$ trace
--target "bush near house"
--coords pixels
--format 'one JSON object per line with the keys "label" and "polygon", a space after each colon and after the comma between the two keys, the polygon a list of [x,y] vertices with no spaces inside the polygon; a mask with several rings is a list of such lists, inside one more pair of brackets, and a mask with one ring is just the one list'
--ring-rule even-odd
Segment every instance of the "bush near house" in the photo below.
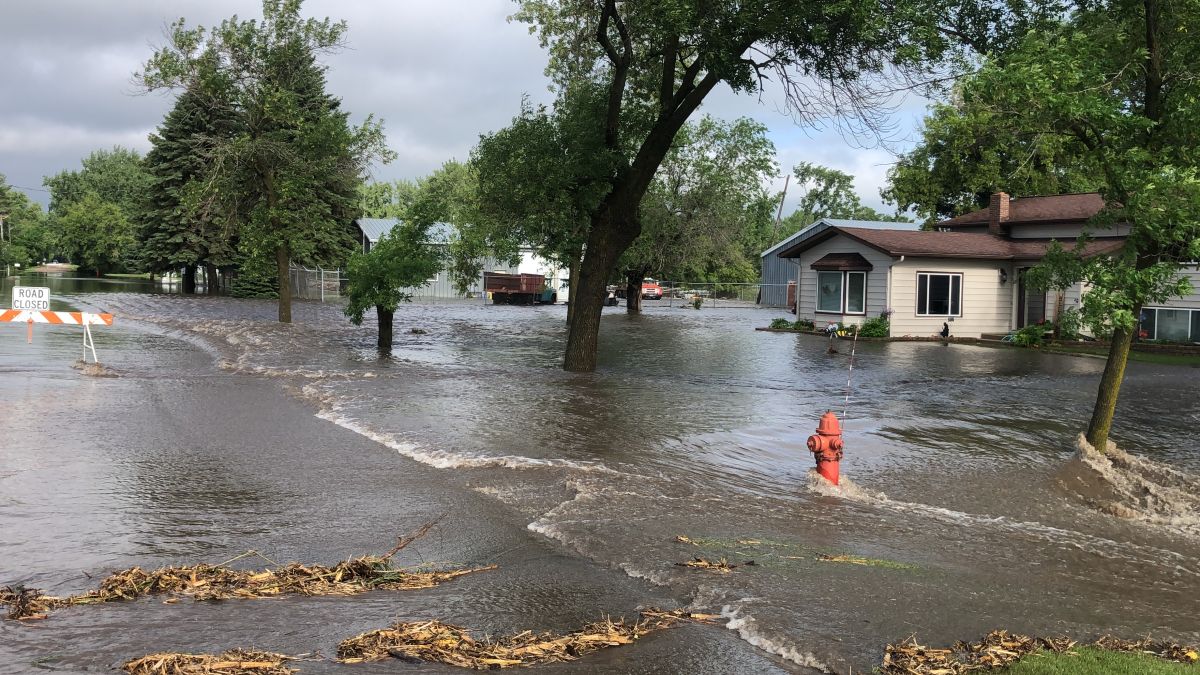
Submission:
{"label": "bush near house", "polygon": [[1044,343],[1044,335],[1046,328],[1045,323],[1039,323],[1026,326],[1018,330],[1013,337],[1013,343],[1018,346],[1033,348],[1040,348]]}
{"label": "bush near house", "polygon": [[890,321],[885,317],[881,316],[868,319],[861,324],[858,333],[859,337],[880,338],[890,337]]}
{"label": "bush near house", "polygon": [[771,321],[769,328],[774,329],[791,329],[793,326],[791,321],[785,318],[777,318]]}
{"label": "bush near house", "polygon": [[815,325],[813,321],[808,319],[797,319],[791,327],[796,330],[811,331],[815,330]]}

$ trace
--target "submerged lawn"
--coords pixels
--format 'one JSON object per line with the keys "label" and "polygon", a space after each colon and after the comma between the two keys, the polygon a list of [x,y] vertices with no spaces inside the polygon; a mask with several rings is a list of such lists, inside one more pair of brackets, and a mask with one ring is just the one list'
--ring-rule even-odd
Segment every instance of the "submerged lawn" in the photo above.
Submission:
{"label": "submerged lawn", "polygon": [[1200,666],[1168,661],[1146,654],[1107,651],[1091,647],[1081,647],[1062,653],[1038,652],[1027,656],[1001,672],[1013,675],[1114,675],[1118,674],[1143,675],[1200,675]]}

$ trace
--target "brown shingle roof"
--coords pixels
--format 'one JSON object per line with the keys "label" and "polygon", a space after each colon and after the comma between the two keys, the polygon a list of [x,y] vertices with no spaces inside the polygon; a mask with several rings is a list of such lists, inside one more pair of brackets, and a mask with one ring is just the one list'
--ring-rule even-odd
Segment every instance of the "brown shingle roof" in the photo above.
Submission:
{"label": "brown shingle roof", "polygon": [[[882,230],[861,228],[842,227],[829,229],[827,235],[810,239],[780,253],[780,257],[798,257],[801,252],[839,233],[893,256],[972,258],[978,259],[1037,260],[1044,256],[1051,244],[1050,239],[1025,239],[1013,240],[985,233]],[[1124,240],[1102,239],[1088,242],[1082,253],[1086,257],[1115,252],[1123,246]],[[1066,250],[1074,250],[1075,242],[1067,241],[1061,243]]]}
{"label": "brown shingle roof", "polygon": [[[1010,202],[1008,219],[1003,222],[1007,225],[1030,223],[1067,222],[1082,222],[1092,217],[1104,208],[1105,204],[1099,193],[1086,193],[1027,197],[1014,199]],[[971,227],[986,226],[989,221],[989,208],[974,211],[937,223],[934,227]]]}
{"label": "brown shingle roof", "polygon": [[[924,231],[912,232],[839,228],[845,234],[894,256],[983,258],[1006,259],[1041,259],[1052,245],[1050,239],[1029,239],[1013,240],[985,233],[935,232]],[[1114,252],[1123,246],[1124,240],[1095,240],[1088,243],[1082,253],[1085,257]],[[1075,242],[1061,242],[1066,250],[1074,250]]]}

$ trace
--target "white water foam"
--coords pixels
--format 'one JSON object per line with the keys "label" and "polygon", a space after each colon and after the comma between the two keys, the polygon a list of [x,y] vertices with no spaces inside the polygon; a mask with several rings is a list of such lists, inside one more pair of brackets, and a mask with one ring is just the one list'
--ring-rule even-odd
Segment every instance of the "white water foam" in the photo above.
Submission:
{"label": "white water foam", "polygon": [[1085,496],[1085,500],[1091,505],[1111,514],[1192,537],[1200,537],[1200,496],[1195,489],[1200,483],[1200,477],[1148,459],[1130,454],[1118,448],[1110,440],[1106,453],[1099,453],[1081,433],[1076,440],[1078,452],[1075,459],[1092,471],[1091,479],[1099,483],[1091,486],[1098,494]]}
{"label": "white water foam", "polygon": [[619,473],[599,463],[554,459],[534,458],[516,455],[489,456],[428,449],[411,442],[400,440],[392,435],[375,431],[336,411],[327,409],[318,411],[315,416],[361,435],[394,450],[408,458],[439,469],[483,468],[536,469],[556,468],[576,471],[615,474]]}
{"label": "white water foam", "polygon": [[753,616],[743,612],[740,606],[725,605],[719,614],[728,620],[725,627],[738,633],[743,640],[758,648],[781,657],[802,666],[817,669],[830,674],[833,670],[811,653],[802,651],[786,640],[774,638],[762,632]]}
{"label": "white water foam", "polygon": [[1193,567],[1194,559],[1177,552],[1155,547],[1119,541],[1031,521],[1014,520],[1004,516],[994,516],[968,513],[933,505],[893,500],[883,493],[865,489],[843,476],[836,487],[814,470],[809,471],[808,489],[816,494],[843,498],[860,503],[927,516],[958,526],[979,526],[999,528],[1039,538],[1048,542],[1103,557],[1111,557],[1119,552],[1130,560],[1151,565],[1161,565],[1166,560],[1173,560],[1175,571],[1200,577],[1200,569]]}

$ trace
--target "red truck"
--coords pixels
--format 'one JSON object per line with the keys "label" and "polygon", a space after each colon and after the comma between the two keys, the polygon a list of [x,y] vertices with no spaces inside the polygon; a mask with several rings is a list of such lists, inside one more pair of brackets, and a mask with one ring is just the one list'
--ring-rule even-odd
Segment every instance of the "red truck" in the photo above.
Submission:
{"label": "red truck", "polygon": [[492,296],[493,304],[516,304],[520,305],[539,304],[555,304],[557,300],[557,293],[547,286],[545,277],[538,274],[516,274],[489,272],[484,272],[484,290]]}

